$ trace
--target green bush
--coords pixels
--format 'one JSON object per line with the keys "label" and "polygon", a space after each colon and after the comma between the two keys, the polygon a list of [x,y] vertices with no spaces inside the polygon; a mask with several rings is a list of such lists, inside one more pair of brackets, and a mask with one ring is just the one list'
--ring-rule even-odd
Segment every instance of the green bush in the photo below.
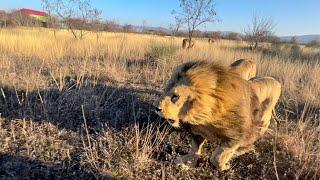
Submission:
{"label": "green bush", "polygon": [[176,51],[180,48],[179,47],[173,44],[168,45],[166,44],[154,44],[156,45],[152,45],[149,54],[150,56],[155,59],[163,59],[170,58],[175,55]]}
{"label": "green bush", "polygon": [[299,45],[293,45],[290,50],[290,57],[294,59],[297,59],[301,57],[302,55],[302,51]]}
{"label": "green bush", "polygon": [[272,56],[272,57],[276,56],[280,57],[278,56],[283,56],[282,45],[281,43],[272,43],[270,48],[266,48],[262,49],[262,54],[268,56]]}

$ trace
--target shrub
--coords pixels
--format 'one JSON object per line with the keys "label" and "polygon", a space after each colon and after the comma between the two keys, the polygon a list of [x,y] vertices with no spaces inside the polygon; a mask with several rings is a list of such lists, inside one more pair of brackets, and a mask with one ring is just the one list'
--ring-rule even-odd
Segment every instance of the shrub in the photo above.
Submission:
{"label": "shrub", "polygon": [[296,59],[301,57],[302,55],[302,51],[299,45],[293,45],[291,48],[290,53],[290,57]]}
{"label": "shrub", "polygon": [[310,47],[320,47],[320,42],[316,40],[313,40],[311,41],[305,46]]}
{"label": "shrub", "polygon": [[232,40],[239,40],[240,37],[238,33],[234,32],[232,32],[228,33],[228,35],[226,37],[227,39]]}
{"label": "shrub", "polygon": [[298,44],[298,38],[295,36],[293,36],[290,41],[290,43],[294,44]]}
{"label": "shrub", "polygon": [[172,44],[168,45],[162,44],[154,44],[156,45],[152,45],[149,54],[152,58],[157,59],[166,59],[171,57],[175,55],[176,51],[180,48],[177,46]]}
{"label": "shrub", "polygon": [[270,48],[263,48],[262,50],[262,54],[266,56],[272,56],[272,57],[276,56],[280,57],[278,56],[283,56],[282,48],[282,44],[280,43],[272,43]]}
{"label": "shrub", "polygon": [[223,36],[222,35],[220,31],[215,31],[211,33],[211,37],[214,39],[219,39]]}

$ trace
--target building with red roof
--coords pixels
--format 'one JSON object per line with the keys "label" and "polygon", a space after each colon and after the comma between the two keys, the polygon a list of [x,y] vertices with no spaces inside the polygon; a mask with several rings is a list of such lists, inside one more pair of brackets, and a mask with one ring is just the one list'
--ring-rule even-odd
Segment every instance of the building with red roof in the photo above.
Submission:
{"label": "building with red roof", "polygon": [[40,22],[45,23],[46,23],[48,18],[48,14],[46,12],[40,11],[30,9],[22,8],[24,9],[20,9],[19,12],[25,14],[29,15],[38,19]]}

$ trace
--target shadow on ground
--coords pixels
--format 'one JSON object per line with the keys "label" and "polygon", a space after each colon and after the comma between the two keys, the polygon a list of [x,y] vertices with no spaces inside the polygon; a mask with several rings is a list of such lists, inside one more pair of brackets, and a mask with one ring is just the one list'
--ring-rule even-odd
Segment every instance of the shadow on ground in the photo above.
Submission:
{"label": "shadow on ground", "polygon": [[[31,158],[19,156],[14,156],[6,154],[0,153],[0,179],[91,179],[98,174],[94,172],[87,172],[81,167],[77,165],[73,166],[69,165],[69,166],[54,164],[50,164],[40,161],[31,159]],[[103,176],[107,179],[111,177]]]}
{"label": "shadow on ground", "polygon": [[[116,130],[127,127],[132,127],[133,123],[145,124],[161,120],[155,112],[152,103],[159,97],[159,92],[148,89],[141,89],[133,87],[119,87],[115,85],[109,85],[105,82],[94,81],[88,77],[84,78],[81,85],[75,81],[76,77],[66,77],[63,81],[65,85],[60,91],[53,85],[38,91],[17,90],[11,87],[0,87],[0,109],[1,117],[8,121],[15,119],[22,119],[31,120],[37,122],[50,122],[60,129],[64,129],[76,132],[81,132],[85,118],[91,132],[97,132],[106,124]],[[235,158],[231,163],[233,168],[226,172],[220,173],[211,164],[207,156],[202,158],[198,164],[197,168],[191,170],[187,172],[180,171],[175,168],[173,162],[176,154],[186,154],[189,148],[190,142],[186,141],[186,135],[175,132],[164,141],[164,147],[154,153],[155,165],[149,169],[149,172],[158,173],[158,177],[177,177],[199,179],[211,178],[222,179],[230,178],[233,179],[276,179],[273,161],[273,154],[272,139],[257,142],[256,146],[258,155],[251,153]],[[51,164],[25,157],[0,153],[0,178],[15,179],[22,179],[27,176],[30,179],[88,179],[96,177],[109,178],[91,171],[92,168],[82,167],[79,162],[79,154],[81,150],[77,149],[72,155],[73,162],[55,162]],[[292,179],[294,173],[291,167],[292,156],[284,154],[277,155],[278,160],[277,169],[281,179]],[[278,109],[284,116],[289,105],[280,104]],[[214,148],[213,143],[208,143],[205,154],[210,155]],[[289,116],[300,116],[304,111],[297,111],[298,115],[294,114]],[[302,105],[298,104],[295,106],[299,110],[304,109]]]}
{"label": "shadow on ground", "polygon": [[[83,132],[84,122],[88,124],[89,133],[93,135],[99,135],[100,130],[104,129],[106,126],[121,133],[122,129],[131,128],[136,123],[142,126],[162,120],[155,112],[155,108],[151,102],[156,101],[159,92],[148,89],[142,89],[127,86],[121,87],[114,85],[110,82],[95,81],[89,77],[84,77],[80,83],[75,80],[80,78],[70,76],[65,78],[60,82],[54,82],[44,89],[38,90],[28,91],[24,89],[15,89],[14,87],[0,86],[0,117],[4,120],[2,125],[9,131],[10,127],[10,122],[24,120],[41,123],[48,122],[52,124],[60,130],[65,130],[77,133],[80,137]],[[75,150],[71,154],[70,162],[66,161],[46,163],[30,157],[23,157],[18,155],[20,151],[25,153],[24,147],[26,143],[24,138],[21,146],[17,144],[17,148],[11,153],[6,153],[0,152],[0,179],[4,178],[11,179],[91,179],[96,177],[101,178],[108,178],[104,175],[91,171],[92,168],[82,167],[80,161],[83,150],[80,138],[69,144],[74,146]],[[64,87],[59,90],[55,84],[64,83]],[[57,137],[57,141],[62,140]],[[57,153],[52,151],[47,153]],[[35,143],[31,146],[37,146]]]}
{"label": "shadow on ground", "polygon": [[143,123],[153,122],[159,120],[158,115],[154,112],[155,108],[150,102],[154,102],[159,94],[157,91],[146,89],[139,89],[132,87],[118,87],[110,85],[106,85],[106,83],[100,82],[93,84],[90,78],[86,78],[81,85],[75,81],[76,77],[66,77],[63,81],[65,85],[62,90],[58,90],[55,86],[50,86],[43,90],[36,91],[17,90],[11,87],[1,87],[0,96],[0,109],[1,117],[7,120],[14,119],[24,119],[38,122],[47,121],[63,129],[77,131],[84,122],[84,116],[90,129],[99,130],[104,123],[113,128],[120,128],[127,127],[131,124],[136,122]]}

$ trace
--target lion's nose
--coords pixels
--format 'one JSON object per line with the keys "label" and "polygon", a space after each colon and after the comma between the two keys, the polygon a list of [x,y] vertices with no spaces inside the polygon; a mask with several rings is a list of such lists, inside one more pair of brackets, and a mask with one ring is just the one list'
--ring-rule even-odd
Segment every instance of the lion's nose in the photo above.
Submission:
{"label": "lion's nose", "polygon": [[159,107],[156,107],[156,111],[160,112],[161,111],[163,110]]}

